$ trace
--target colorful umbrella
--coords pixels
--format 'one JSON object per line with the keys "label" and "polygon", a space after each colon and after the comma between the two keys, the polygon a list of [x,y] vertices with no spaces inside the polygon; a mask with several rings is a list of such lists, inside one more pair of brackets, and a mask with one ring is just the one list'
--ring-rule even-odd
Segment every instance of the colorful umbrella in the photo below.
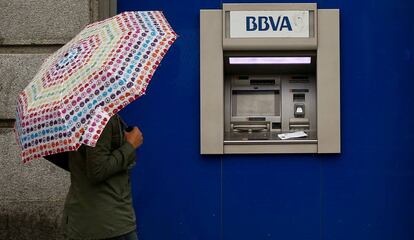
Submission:
{"label": "colorful umbrella", "polygon": [[148,84],[154,72],[169,48],[173,43],[177,36],[161,12],[155,10],[147,12],[126,12],[100,22],[89,25],[63,47],[46,59],[32,81],[19,95],[15,128],[16,138],[22,149],[21,159],[25,162],[45,156],[61,152],[77,150],[83,144],[94,147],[109,118],[130,103],[145,93]]}

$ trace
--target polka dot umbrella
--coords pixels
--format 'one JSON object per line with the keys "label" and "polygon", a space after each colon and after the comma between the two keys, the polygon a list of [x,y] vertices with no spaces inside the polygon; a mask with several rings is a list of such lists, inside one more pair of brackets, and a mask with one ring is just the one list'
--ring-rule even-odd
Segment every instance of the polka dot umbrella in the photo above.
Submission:
{"label": "polka dot umbrella", "polygon": [[17,140],[22,149],[22,161],[25,162],[45,156],[62,152],[76,150],[83,144],[94,147],[109,118],[128,104],[144,94],[154,72],[169,48],[173,43],[177,36],[161,12],[157,11],[147,11],[145,12],[126,12],[100,22],[90,24],[68,43],[45,60],[40,69],[28,86],[19,94],[15,130]]}

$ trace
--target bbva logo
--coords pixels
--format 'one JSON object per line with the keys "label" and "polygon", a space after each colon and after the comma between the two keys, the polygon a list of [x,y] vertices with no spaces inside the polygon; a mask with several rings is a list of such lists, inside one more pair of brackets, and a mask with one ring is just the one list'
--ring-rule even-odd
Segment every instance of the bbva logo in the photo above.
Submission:
{"label": "bbva logo", "polygon": [[257,16],[259,17],[251,16],[246,16],[246,31],[267,31],[270,29],[274,31],[282,31],[285,29],[288,31],[292,31],[292,28],[291,23],[288,16],[278,16],[276,20],[276,22],[273,16]]}

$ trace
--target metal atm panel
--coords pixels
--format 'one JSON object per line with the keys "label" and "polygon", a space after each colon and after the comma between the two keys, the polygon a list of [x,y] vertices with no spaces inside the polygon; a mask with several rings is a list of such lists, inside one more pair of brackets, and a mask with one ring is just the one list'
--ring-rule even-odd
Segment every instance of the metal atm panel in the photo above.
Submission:
{"label": "metal atm panel", "polygon": [[[335,10],[317,10],[316,4],[223,4],[223,10],[202,10],[200,21],[200,50],[200,64],[201,154],[208,154],[313,153],[340,153],[339,94],[339,12]],[[232,11],[250,11],[257,16],[256,23],[260,20],[260,13],[265,13],[269,16],[277,16],[288,11],[308,11],[309,19],[309,38],[281,37],[256,37],[236,38],[229,36],[228,21]],[[277,134],[294,132],[303,131],[307,133],[306,137],[283,140]],[[301,61],[306,59],[306,64],[298,62],[285,62],[288,61]]]}

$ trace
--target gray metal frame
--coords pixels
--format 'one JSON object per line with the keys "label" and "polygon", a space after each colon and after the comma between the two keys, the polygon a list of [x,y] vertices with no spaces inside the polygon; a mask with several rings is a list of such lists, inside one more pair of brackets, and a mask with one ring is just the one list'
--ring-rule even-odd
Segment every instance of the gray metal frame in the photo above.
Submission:
{"label": "gray metal frame", "polygon": [[221,33],[222,23],[221,18],[222,10],[201,10],[200,15],[200,118],[201,154],[223,154],[224,128],[224,87],[223,78],[224,74],[223,69],[222,32]]}
{"label": "gray metal frame", "polygon": [[340,130],[340,36],[339,9],[319,10],[319,22],[318,33],[319,37],[317,55],[317,117],[318,121],[317,125],[318,133],[318,153],[341,153],[340,139],[341,135]]}
{"label": "gray metal frame", "polygon": [[[340,82],[339,10],[316,10],[316,4],[223,4],[223,10],[201,10],[200,15],[200,114],[201,154],[256,154],[261,153],[265,154],[280,153],[340,153]],[[225,112],[229,112],[231,107],[224,104],[225,100],[224,89],[228,87],[229,81],[224,81],[224,66],[223,51],[229,50],[316,50],[317,54],[316,85],[316,122],[311,122],[312,128],[317,130],[313,134],[317,139],[306,139],[302,141],[253,141],[248,144],[236,141],[224,143],[225,119]],[[230,39],[225,37],[226,31],[226,11],[235,10],[303,10],[306,9],[314,11],[314,36],[307,39],[267,39]],[[310,110],[308,105],[304,111]]]}

